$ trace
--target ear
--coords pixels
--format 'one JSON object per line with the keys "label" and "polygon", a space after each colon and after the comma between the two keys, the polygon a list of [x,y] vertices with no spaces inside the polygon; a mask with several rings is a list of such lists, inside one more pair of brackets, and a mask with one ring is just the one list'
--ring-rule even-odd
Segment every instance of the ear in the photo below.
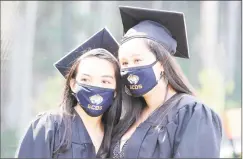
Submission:
{"label": "ear", "polygon": [[75,93],[76,88],[75,90],[76,86],[75,88],[76,84],[75,79],[72,78],[70,81],[70,87],[73,93],[74,91]]}
{"label": "ear", "polygon": [[156,80],[160,80],[161,78],[161,73],[165,72],[164,71],[164,68],[161,62],[159,60],[154,67],[153,70],[154,68],[154,72],[156,76]]}

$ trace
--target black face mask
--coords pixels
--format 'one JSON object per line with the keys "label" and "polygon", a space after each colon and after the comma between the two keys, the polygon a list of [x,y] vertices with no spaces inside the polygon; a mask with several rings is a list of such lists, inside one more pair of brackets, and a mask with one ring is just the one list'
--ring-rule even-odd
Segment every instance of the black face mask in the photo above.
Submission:
{"label": "black face mask", "polygon": [[[126,93],[135,97],[139,97],[142,96],[151,90],[157,85],[158,81],[157,79],[156,81],[156,77],[153,70],[153,66],[158,62],[156,61],[151,64],[150,65],[137,67],[122,69],[121,72],[122,78],[125,85]],[[160,78],[160,80],[163,75],[163,73]]]}
{"label": "black face mask", "polygon": [[109,109],[112,104],[114,97],[114,89],[104,88],[87,85],[81,84],[76,82],[79,86],[79,90],[77,93],[73,93],[73,95],[74,95],[81,106],[87,114],[93,117],[96,117],[102,115],[105,111]]}

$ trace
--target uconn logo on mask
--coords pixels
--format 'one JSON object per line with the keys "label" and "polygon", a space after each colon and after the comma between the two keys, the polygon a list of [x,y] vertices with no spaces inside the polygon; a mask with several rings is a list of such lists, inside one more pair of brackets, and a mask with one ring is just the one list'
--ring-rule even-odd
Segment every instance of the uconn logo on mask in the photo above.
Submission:
{"label": "uconn logo on mask", "polygon": [[89,104],[88,103],[88,108],[94,110],[102,110],[102,106],[98,106],[101,102],[102,104],[103,99],[102,96],[98,95],[100,94],[95,94],[97,95],[94,95],[90,97],[89,98],[92,104],[93,105]]}
{"label": "uconn logo on mask", "polygon": [[131,85],[129,86],[131,90],[133,90],[142,89],[143,87],[141,84],[137,85],[138,81],[139,81],[139,77],[135,75],[130,74],[127,78],[127,79]]}

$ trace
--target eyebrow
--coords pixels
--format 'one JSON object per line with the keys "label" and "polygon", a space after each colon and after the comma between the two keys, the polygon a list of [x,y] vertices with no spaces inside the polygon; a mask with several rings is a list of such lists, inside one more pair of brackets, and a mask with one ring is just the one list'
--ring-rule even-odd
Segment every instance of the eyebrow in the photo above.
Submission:
{"label": "eyebrow", "polygon": [[[133,57],[140,56],[141,57],[143,55],[136,53],[132,54],[128,57]],[[125,57],[120,57],[120,61],[128,59]]]}
{"label": "eyebrow", "polygon": [[112,78],[113,80],[113,76],[107,75],[103,75],[102,77]]}
{"label": "eyebrow", "polygon": [[[109,75],[103,75],[100,77],[104,77],[114,79],[113,76]],[[90,75],[85,73],[82,73],[82,75],[89,76],[90,78]]]}
{"label": "eyebrow", "polygon": [[135,53],[135,54],[130,55],[132,56],[141,56],[141,54]]}
{"label": "eyebrow", "polygon": [[80,74],[87,76],[91,76],[89,74],[82,73]]}

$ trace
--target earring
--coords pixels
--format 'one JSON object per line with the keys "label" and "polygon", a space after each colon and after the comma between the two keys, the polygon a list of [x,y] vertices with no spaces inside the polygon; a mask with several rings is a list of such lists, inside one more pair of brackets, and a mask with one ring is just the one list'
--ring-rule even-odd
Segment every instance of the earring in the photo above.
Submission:
{"label": "earring", "polygon": [[164,81],[167,86],[168,84],[168,79],[166,78],[165,71],[161,71],[160,76],[160,78],[164,77]]}
{"label": "earring", "polygon": [[161,79],[164,75],[164,71],[161,71],[160,74],[160,78],[158,79]]}

